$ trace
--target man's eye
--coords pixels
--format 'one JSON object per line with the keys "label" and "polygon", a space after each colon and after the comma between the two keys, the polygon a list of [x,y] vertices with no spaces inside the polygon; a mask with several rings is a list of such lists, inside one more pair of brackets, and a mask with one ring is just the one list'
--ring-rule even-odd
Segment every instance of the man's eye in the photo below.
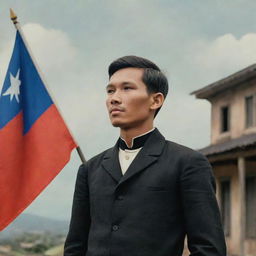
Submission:
{"label": "man's eye", "polygon": [[124,90],[128,90],[133,89],[131,87],[127,86],[128,87],[124,87]]}
{"label": "man's eye", "polygon": [[111,94],[115,91],[113,89],[107,89],[107,94]]}

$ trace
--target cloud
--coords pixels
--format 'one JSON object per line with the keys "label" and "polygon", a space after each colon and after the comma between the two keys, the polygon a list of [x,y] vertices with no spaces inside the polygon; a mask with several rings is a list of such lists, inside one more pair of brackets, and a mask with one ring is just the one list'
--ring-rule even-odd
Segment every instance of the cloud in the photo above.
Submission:
{"label": "cloud", "polygon": [[192,42],[184,48],[185,50],[178,68],[179,72],[176,76],[174,93],[171,90],[170,95],[174,94],[171,98],[171,99],[161,111],[160,118],[157,122],[162,131],[175,141],[196,148],[204,147],[210,143],[210,110],[211,106],[206,100],[195,100],[194,96],[189,96],[190,92],[203,87],[209,84],[219,80],[256,62],[256,33],[247,33],[239,38],[229,33],[210,40],[200,38],[189,42]]}
{"label": "cloud", "polygon": [[63,31],[54,29],[48,29],[38,24],[34,23],[30,23],[23,26],[23,31],[31,49],[33,49],[33,52],[36,57],[40,67],[44,70],[45,73],[50,73],[54,74],[62,72],[65,65],[70,69],[77,68],[76,63],[76,59],[78,54],[77,49],[73,46],[71,41],[69,37]]}
{"label": "cloud", "polygon": [[195,54],[193,59],[195,67],[199,70],[203,70],[209,81],[214,78],[220,79],[224,76],[230,75],[232,73],[251,65],[256,62],[256,33],[249,33],[237,38],[232,34],[229,33],[216,38],[212,41],[196,41],[193,47],[193,51]]}
{"label": "cloud", "polygon": [[[24,33],[25,39],[28,43],[28,45],[36,62],[42,71],[43,76],[47,74],[47,79],[55,81],[55,77],[56,78],[62,79],[64,73],[67,78],[69,74],[67,71],[75,72],[73,71],[77,69],[78,64],[76,61],[78,54],[76,48],[72,44],[68,36],[63,32],[59,30],[51,29],[47,29],[42,26],[38,24],[32,23],[28,23],[21,28]],[[13,39],[6,43],[2,50],[1,55],[0,63],[2,70],[6,70],[10,59],[14,44]],[[1,74],[1,81],[3,81],[5,73],[3,71]]]}

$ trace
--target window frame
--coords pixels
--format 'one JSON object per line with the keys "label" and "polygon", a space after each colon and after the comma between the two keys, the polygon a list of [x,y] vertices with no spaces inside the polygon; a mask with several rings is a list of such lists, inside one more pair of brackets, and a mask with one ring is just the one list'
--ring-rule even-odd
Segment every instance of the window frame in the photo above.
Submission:
{"label": "window frame", "polygon": [[[256,98],[254,94],[251,94],[244,97],[244,104],[245,120],[245,128],[248,129],[255,126],[256,122],[256,113],[255,109],[256,105],[256,101],[255,98]],[[250,97],[252,100],[252,104],[251,102],[252,106],[251,106],[252,108],[251,117],[252,121],[251,119],[251,124],[248,124],[248,114],[247,101]]]}
{"label": "window frame", "polygon": [[[221,134],[230,132],[231,128],[230,122],[231,120],[231,108],[229,103],[228,105],[224,105],[220,107],[220,132]],[[224,109],[227,109],[227,130],[224,130]]]}

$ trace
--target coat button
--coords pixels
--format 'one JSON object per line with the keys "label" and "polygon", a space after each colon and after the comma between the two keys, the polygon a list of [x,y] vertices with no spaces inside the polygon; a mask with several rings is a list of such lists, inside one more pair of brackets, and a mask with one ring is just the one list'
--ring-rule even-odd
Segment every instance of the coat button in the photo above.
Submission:
{"label": "coat button", "polygon": [[113,231],[117,231],[119,228],[119,226],[117,225],[113,225],[112,228]]}
{"label": "coat button", "polygon": [[123,200],[125,198],[123,196],[119,195],[118,197],[117,195],[117,200]]}

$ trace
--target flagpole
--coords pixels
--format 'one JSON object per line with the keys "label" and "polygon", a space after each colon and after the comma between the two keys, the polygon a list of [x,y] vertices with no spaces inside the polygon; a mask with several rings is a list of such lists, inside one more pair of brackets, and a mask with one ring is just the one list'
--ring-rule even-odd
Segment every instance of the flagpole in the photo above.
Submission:
{"label": "flagpole", "polygon": [[[27,42],[19,23],[17,20],[17,16],[11,8],[10,9],[10,17],[15,27],[20,34],[21,37],[27,49],[32,60],[40,77],[44,84],[47,89],[48,92],[51,96],[56,107],[61,115],[66,126],[67,127],[68,127],[66,123],[61,112],[56,103],[56,101],[49,89],[42,73],[34,58],[31,50]],[[86,160],[80,146],[77,146],[76,149],[79,156],[83,164],[87,163],[86,162]],[[74,138],[74,136],[70,130],[69,127],[68,129],[72,137]],[[74,140],[76,141],[75,138]],[[76,144],[78,145],[77,142]]]}

